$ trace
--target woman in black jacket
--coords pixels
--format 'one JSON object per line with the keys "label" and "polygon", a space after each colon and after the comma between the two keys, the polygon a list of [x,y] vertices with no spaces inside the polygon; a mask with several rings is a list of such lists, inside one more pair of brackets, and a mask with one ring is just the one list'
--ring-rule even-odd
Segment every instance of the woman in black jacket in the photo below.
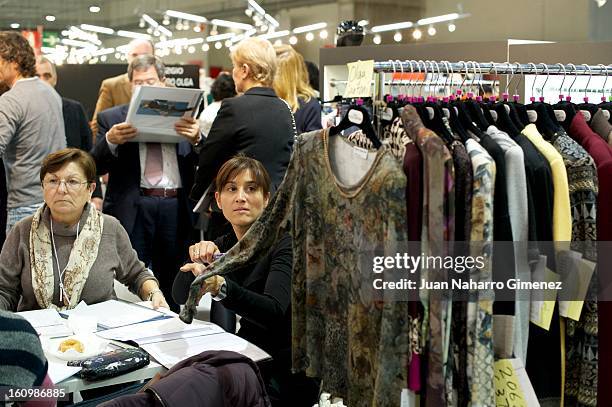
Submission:
{"label": "woman in black jacket", "polygon": [[293,117],[290,109],[284,101],[278,98],[272,86],[277,67],[276,55],[273,47],[268,40],[253,37],[241,41],[230,54],[233,65],[232,76],[239,96],[227,99],[223,101],[206,139],[199,148],[199,165],[191,194],[193,200],[199,200],[212,181],[223,163],[238,153],[242,153],[261,162],[270,175],[273,191],[283,179],[289,161],[296,132]]}
{"label": "woman in black jacket", "polygon": [[[225,276],[213,276],[206,280],[204,291],[211,294],[214,301],[219,301],[225,308],[241,315],[239,336],[260,347],[272,356],[273,360],[268,369],[262,369],[272,400],[277,400],[282,405],[287,405],[286,397],[304,391],[304,380],[300,381],[290,375],[291,359],[291,296],[292,242],[289,235],[282,235],[274,247],[255,264],[251,264]],[[261,162],[241,155],[230,159],[221,167],[215,181],[215,200],[234,231],[213,241],[202,241],[190,247],[189,254],[193,262],[184,266],[174,279],[173,296],[177,303],[184,304],[187,299],[190,283],[205,270],[205,265],[210,263],[237,243],[259,217],[268,203],[270,196],[271,180]],[[302,397],[301,401],[311,407],[313,400]],[[294,388],[298,382],[301,390]],[[302,404],[291,402],[293,406]]]}

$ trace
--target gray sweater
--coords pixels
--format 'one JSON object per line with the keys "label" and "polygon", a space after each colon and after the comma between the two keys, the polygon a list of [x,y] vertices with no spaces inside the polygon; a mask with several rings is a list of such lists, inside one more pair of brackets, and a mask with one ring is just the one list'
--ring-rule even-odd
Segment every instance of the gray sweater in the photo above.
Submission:
{"label": "gray sweater", "polygon": [[[105,214],[103,230],[97,257],[90,271],[82,292],[81,299],[89,305],[115,298],[114,278],[124,284],[137,296],[143,283],[147,280],[156,280],[153,275],[138,258],[126,232],[117,219]],[[29,251],[29,235],[33,216],[29,216],[20,221],[10,230],[0,254],[0,309],[23,311],[40,309],[33,291]],[[66,266],[76,234],[76,226],[68,227],[53,223],[54,237],[61,269]],[[53,303],[59,306],[59,273],[54,262],[54,296]],[[49,226],[49,209],[43,215],[43,222]],[[85,223],[85,213],[81,219],[80,226],[82,230]]]}
{"label": "gray sweater", "polygon": [[12,88],[0,97],[0,154],[4,161],[6,173],[8,197],[7,204],[8,208],[14,208],[36,204],[42,202],[42,191],[39,178],[40,166],[43,158],[50,153],[66,147],[61,98],[52,87],[37,78],[30,78],[16,82]]}

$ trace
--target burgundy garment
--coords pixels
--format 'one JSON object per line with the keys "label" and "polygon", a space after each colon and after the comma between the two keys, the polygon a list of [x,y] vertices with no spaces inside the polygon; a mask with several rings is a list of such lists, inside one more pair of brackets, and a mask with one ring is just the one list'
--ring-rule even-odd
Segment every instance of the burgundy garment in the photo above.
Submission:
{"label": "burgundy garment", "polygon": [[[612,242],[612,149],[602,138],[591,130],[582,115],[577,114],[572,121],[569,130],[570,136],[580,143],[592,157],[597,165],[597,170],[599,186],[599,191],[597,199],[597,241]],[[602,345],[598,347],[598,405],[602,405],[612,399],[612,351],[612,301],[598,301],[598,343]],[[612,296],[611,288],[605,282],[610,280],[610,274],[612,270],[612,256],[600,244],[598,253],[599,293],[600,299],[604,294],[609,300]]]}
{"label": "burgundy garment", "polygon": [[408,240],[415,242],[421,240],[423,200],[423,165],[422,154],[414,142],[409,142],[406,147],[403,164],[403,170],[407,178],[406,197],[408,229]]}
{"label": "burgundy garment", "polygon": [[104,407],[138,407],[148,405],[171,407],[197,406],[208,407],[242,406],[247,407],[270,407],[271,404],[266,392],[264,383],[256,364],[250,359],[238,353],[227,351],[206,351],[180,362],[162,376],[161,379],[150,385],[144,392],[120,397],[104,404]]}

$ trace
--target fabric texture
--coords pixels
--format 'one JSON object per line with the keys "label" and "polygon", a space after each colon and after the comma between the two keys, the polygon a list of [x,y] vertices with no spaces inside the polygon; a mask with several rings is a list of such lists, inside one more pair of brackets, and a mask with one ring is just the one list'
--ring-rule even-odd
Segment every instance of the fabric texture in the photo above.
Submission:
{"label": "fabric texture", "polygon": [[312,96],[307,102],[303,98],[298,98],[299,107],[295,113],[294,111],[295,122],[298,135],[299,134],[322,129],[322,118],[321,114],[322,110],[319,100]]}
{"label": "fabric texture", "polygon": [[[61,309],[70,309],[76,307],[81,296],[83,288],[92,266],[96,259],[104,225],[104,217],[92,205],[88,206],[84,224],[73,244],[68,261],[59,277],[61,282],[60,287]],[[41,219],[47,208],[46,204],[39,208],[32,218],[29,240],[30,254],[30,261],[32,273],[32,287],[38,304],[41,309],[52,308],[58,308],[53,303],[55,279],[54,271],[55,265],[55,243],[52,237],[53,229],[52,224],[49,228]],[[62,292],[62,287],[66,288]]]}
{"label": "fabric texture", "polygon": [[132,96],[132,87],[127,74],[126,73],[102,80],[92,120],[92,132],[96,136],[99,132],[98,116],[100,112],[104,111],[113,107],[125,104],[129,104]]}
{"label": "fabric texture", "polygon": [[593,116],[590,123],[592,130],[605,140],[608,144],[612,144],[612,125],[606,117],[602,109],[598,109],[596,113]]}
{"label": "fabric texture", "polygon": [[213,123],[221,106],[221,101],[214,101],[207,106],[202,112],[199,118],[200,125],[200,129],[204,138],[208,136]]}
{"label": "fabric texture", "polygon": [[40,165],[43,159],[50,153],[66,147],[61,98],[55,90],[38,78],[29,78],[16,82],[11,89],[0,96],[0,154],[3,158],[6,173],[8,197],[7,204],[7,209],[33,205],[41,202],[42,190],[39,178]]}
{"label": "fabric texture", "polygon": [[88,152],[92,146],[92,133],[83,107],[80,102],[68,98],[62,97],[62,110],[64,121],[64,127],[67,147],[73,147],[81,149]]}
{"label": "fabric texture", "polygon": [[407,382],[406,371],[408,364],[408,325],[406,319],[397,316],[407,315],[406,303],[387,301],[383,303],[361,288],[365,278],[371,276],[371,266],[360,262],[359,257],[376,250],[394,254],[405,240],[406,228],[404,197],[406,182],[397,162],[385,148],[377,152],[369,169],[360,182],[350,185],[341,184],[331,169],[327,131],[304,133],[297,138],[285,180],[263,213],[237,245],[209,267],[207,272],[197,278],[191,286],[189,299],[181,315],[182,320],[190,322],[193,317],[202,281],[212,275],[229,273],[242,265],[259,257],[276,241],[283,227],[291,226],[294,257],[292,292],[292,307],[293,369],[321,379],[326,391],[344,398],[347,404],[353,406],[393,406],[400,404],[400,394]]}
{"label": "fabric texture", "polygon": [[[139,260],[130,243],[126,232],[115,218],[103,214],[103,227],[97,255],[82,288],[81,295],[74,301],[78,302],[82,300],[89,304],[93,304],[115,298],[114,286],[115,279],[127,286],[137,296],[143,283],[148,280],[155,280],[152,273]],[[33,286],[30,258],[30,234],[33,217],[28,217],[19,222],[9,233],[0,254],[0,309],[15,311],[23,311],[40,309]],[[76,226],[68,227],[54,223],[54,236],[60,267],[68,265],[76,236]],[[59,299],[59,271],[54,260],[53,265],[53,304],[57,307],[61,306]],[[86,223],[86,218],[91,206],[87,204],[80,221],[79,240]],[[45,210],[42,215],[40,224],[49,229],[49,211]],[[49,276],[45,275],[45,281],[49,281]],[[66,279],[66,286],[70,285]],[[92,239],[87,239],[90,244]]]}

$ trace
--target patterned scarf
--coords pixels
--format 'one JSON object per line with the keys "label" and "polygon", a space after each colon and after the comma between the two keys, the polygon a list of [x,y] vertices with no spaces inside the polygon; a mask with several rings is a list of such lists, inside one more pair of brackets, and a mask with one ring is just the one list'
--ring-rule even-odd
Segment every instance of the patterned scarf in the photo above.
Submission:
{"label": "patterned scarf", "polygon": [[88,212],[86,221],[73,244],[64,276],[64,287],[71,302],[65,306],[58,307],[53,303],[54,287],[53,250],[50,231],[46,222],[41,221],[48,206],[45,204],[38,209],[33,218],[29,238],[31,273],[32,271],[32,286],[38,303],[41,309],[51,308],[61,310],[74,308],[80,300],[81,294],[91,268],[96,259],[103,229],[103,216],[91,205],[87,205],[84,210]]}

